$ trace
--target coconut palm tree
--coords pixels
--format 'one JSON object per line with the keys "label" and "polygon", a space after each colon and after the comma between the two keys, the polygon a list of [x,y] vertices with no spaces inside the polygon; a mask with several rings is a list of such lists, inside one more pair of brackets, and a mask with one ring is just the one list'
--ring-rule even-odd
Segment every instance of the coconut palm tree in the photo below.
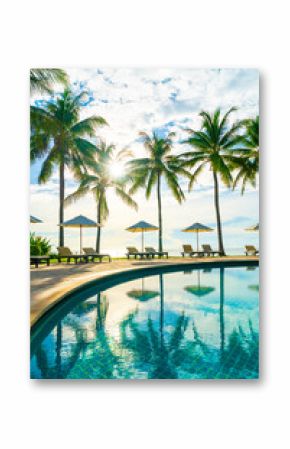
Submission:
{"label": "coconut palm tree", "polygon": [[36,68],[34,69],[30,69],[30,90],[31,94],[37,93],[44,94],[52,94],[53,90],[53,86],[56,84],[60,84],[65,87],[69,86],[68,85],[68,76],[64,70],[55,68]]}
{"label": "coconut palm tree", "polygon": [[[120,163],[131,154],[127,150],[123,150],[116,152],[116,147],[112,144],[107,145],[105,141],[101,140],[97,147],[97,157],[90,165],[90,171],[82,175],[80,179],[80,183],[76,191],[70,195],[65,200],[65,205],[68,205],[81,198],[88,193],[92,193],[97,205],[97,222],[103,224],[109,215],[109,211],[107,195],[108,190],[113,189],[115,193],[124,203],[133,208],[137,209],[137,205],[125,188],[126,181],[125,176],[116,177],[112,168],[116,166],[117,163]],[[96,250],[99,254],[100,251],[101,233],[101,227],[97,228]]]}
{"label": "coconut palm tree", "polygon": [[[65,179],[65,167],[71,170],[78,180],[86,170],[87,164],[92,161],[97,150],[96,146],[88,140],[88,137],[94,137],[97,126],[106,125],[105,119],[99,116],[93,116],[80,120],[81,102],[85,92],[75,95],[70,89],[66,89],[55,101],[45,101],[41,107],[35,106],[31,106],[31,163],[40,158],[44,159],[38,179],[39,183],[46,183],[51,177],[56,166],[59,170],[59,222],[63,223],[64,213]],[[63,227],[60,225],[59,234],[59,246],[64,246],[64,236]]]}
{"label": "coconut palm tree", "polygon": [[259,116],[255,117],[257,118],[244,120],[243,122],[245,129],[245,134],[243,140],[243,142],[245,149],[241,151],[241,158],[238,165],[238,172],[235,179],[233,185],[234,189],[240,181],[241,183],[241,193],[243,194],[245,190],[247,183],[256,188],[256,178],[259,171]]}
{"label": "coconut palm tree", "polygon": [[155,131],[150,135],[144,132],[139,132],[140,136],[148,153],[148,158],[141,158],[130,161],[128,165],[129,171],[128,176],[132,183],[132,187],[130,189],[130,193],[134,193],[140,188],[145,188],[145,193],[147,200],[151,195],[153,187],[156,186],[158,209],[159,237],[159,251],[163,251],[163,233],[162,212],[161,189],[161,180],[164,178],[171,192],[177,201],[181,203],[185,198],[184,194],[178,182],[178,175],[190,176],[189,172],[182,166],[178,158],[171,154],[173,144],[172,139],[175,134],[171,133],[164,137],[159,137]]}
{"label": "coconut palm tree", "polygon": [[212,171],[214,186],[214,202],[216,214],[217,227],[219,251],[225,256],[223,241],[219,197],[219,179],[228,187],[232,186],[233,182],[233,177],[232,175],[233,167],[237,165],[240,152],[244,149],[243,142],[243,138],[239,133],[243,125],[242,121],[236,121],[229,125],[229,117],[237,109],[233,106],[222,116],[219,108],[213,114],[203,111],[199,114],[202,118],[201,130],[199,132],[188,128],[189,138],[183,142],[193,147],[193,150],[183,154],[179,157],[185,161],[184,166],[194,168],[189,185],[190,190],[198,177],[207,167]]}

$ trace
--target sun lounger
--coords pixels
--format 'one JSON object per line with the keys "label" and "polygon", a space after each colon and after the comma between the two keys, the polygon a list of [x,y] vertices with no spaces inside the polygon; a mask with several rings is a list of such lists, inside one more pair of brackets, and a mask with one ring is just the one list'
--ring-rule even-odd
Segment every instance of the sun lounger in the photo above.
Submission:
{"label": "sun lounger", "polygon": [[127,247],[127,251],[126,255],[129,260],[130,256],[134,257],[135,259],[139,256],[141,258],[145,257],[149,258],[150,256],[153,257],[151,253],[145,252],[139,252],[136,247]]}
{"label": "sun lounger", "polygon": [[38,268],[39,264],[43,262],[44,264],[45,262],[48,267],[50,264],[50,256],[46,255],[42,255],[44,256],[30,256],[30,263],[31,265],[35,265],[35,268]]}
{"label": "sun lounger", "polygon": [[182,257],[186,257],[184,256],[189,255],[190,257],[197,256],[204,256],[204,252],[203,251],[199,251],[193,250],[192,246],[188,244],[184,244],[186,245],[183,245],[183,252],[181,252]]}
{"label": "sun lounger", "polygon": [[168,252],[164,251],[157,251],[152,247],[145,247],[146,252],[152,256],[154,258],[156,256],[158,256],[160,259],[163,255],[164,256],[168,258]]}
{"label": "sun lounger", "polygon": [[87,247],[89,248],[83,248],[84,253],[88,256],[88,259],[92,258],[91,259],[93,262],[95,258],[96,259],[100,259],[99,260],[101,263],[103,258],[108,258],[109,262],[113,261],[112,260],[110,255],[108,254],[100,254],[96,252],[93,248]]}
{"label": "sun lounger", "polygon": [[212,250],[211,245],[207,244],[203,244],[202,246],[204,253],[205,256],[210,256],[221,255],[221,252],[219,251]]}
{"label": "sun lounger", "polygon": [[80,263],[81,261],[88,262],[88,256],[84,254],[73,254],[71,250],[67,247],[58,247],[58,254],[57,258],[60,263],[61,261],[61,259],[65,258],[68,264],[72,259],[76,263],[77,263],[79,259]]}
{"label": "sun lounger", "polygon": [[256,249],[255,246],[251,245],[245,245],[245,254],[248,255],[257,255],[259,254],[259,250]]}

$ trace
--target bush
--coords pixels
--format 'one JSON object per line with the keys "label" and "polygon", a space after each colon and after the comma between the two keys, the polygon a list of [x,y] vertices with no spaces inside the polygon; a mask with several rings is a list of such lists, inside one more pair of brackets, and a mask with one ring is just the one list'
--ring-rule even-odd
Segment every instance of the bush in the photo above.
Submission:
{"label": "bush", "polygon": [[49,240],[46,238],[40,236],[36,236],[35,233],[30,233],[30,252],[31,256],[35,256],[40,255],[40,256],[44,255],[48,255],[49,252],[51,248],[51,244]]}

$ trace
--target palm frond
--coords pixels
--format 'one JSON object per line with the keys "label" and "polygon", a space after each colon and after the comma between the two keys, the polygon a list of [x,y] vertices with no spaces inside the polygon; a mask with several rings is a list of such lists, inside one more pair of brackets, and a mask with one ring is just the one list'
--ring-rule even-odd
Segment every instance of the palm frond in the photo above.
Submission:
{"label": "palm frond", "polygon": [[120,197],[125,204],[135,209],[136,211],[138,208],[137,203],[133,200],[130,194],[128,193],[122,188],[118,186],[115,189],[116,194]]}
{"label": "palm frond", "polygon": [[77,135],[78,136],[86,136],[93,137],[96,129],[99,125],[100,126],[108,125],[106,121],[103,117],[99,116],[92,116],[90,117],[85,119],[79,122],[72,126],[71,131],[72,133]]}
{"label": "palm frond", "polygon": [[67,87],[69,81],[68,76],[64,70],[55,68],[32,68],[30,71],[30,87],[31,93],[50,94],[52,93],[55,84],[60,84]]}

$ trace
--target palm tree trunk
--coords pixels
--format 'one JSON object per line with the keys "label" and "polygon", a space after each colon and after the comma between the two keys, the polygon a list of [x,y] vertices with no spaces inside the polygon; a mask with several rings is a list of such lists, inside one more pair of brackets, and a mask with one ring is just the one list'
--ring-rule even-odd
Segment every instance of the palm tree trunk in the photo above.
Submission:
{"label": "palm tree trunk", "polygon": [[[99,253],[100,253],[101,232],[101,227],[97,227],[96,247],[96,252]],[[101,224],[101,208],[102,194],[100,194],[97,209],[97,223]]]}
{"label": "palm tree trunk", "polygon": [[161,178],[160,174],[158,174],[157,183],[157,193],[158,209],[158,213],[159,231],[159,247],[158,251],[162,252],[163,251],[162,232],[162,217],[161,198]]}
{"label": "palm tree trunk", "polygon": [[[59,207],[59,223],[63,223],[64,219],[64,197],[65,191],[64,170],[64,165],[63,160],[60,164],[59,169],[60,186],[59,195],[59,202],[60,200]],[[59,246],[64,246],[64,230],[63,226],[59,226]]]}
{"label": "palm tree trunk", "polygon": [[219,250],[222,256],[226,255],[225,254],[223,242],[222,229],[220,214],[219,197],[219,188],[217,174],[214,170],[213,172],[214,184],[214,201],[216,213],[217,227],[218,240],[218,244]]}

